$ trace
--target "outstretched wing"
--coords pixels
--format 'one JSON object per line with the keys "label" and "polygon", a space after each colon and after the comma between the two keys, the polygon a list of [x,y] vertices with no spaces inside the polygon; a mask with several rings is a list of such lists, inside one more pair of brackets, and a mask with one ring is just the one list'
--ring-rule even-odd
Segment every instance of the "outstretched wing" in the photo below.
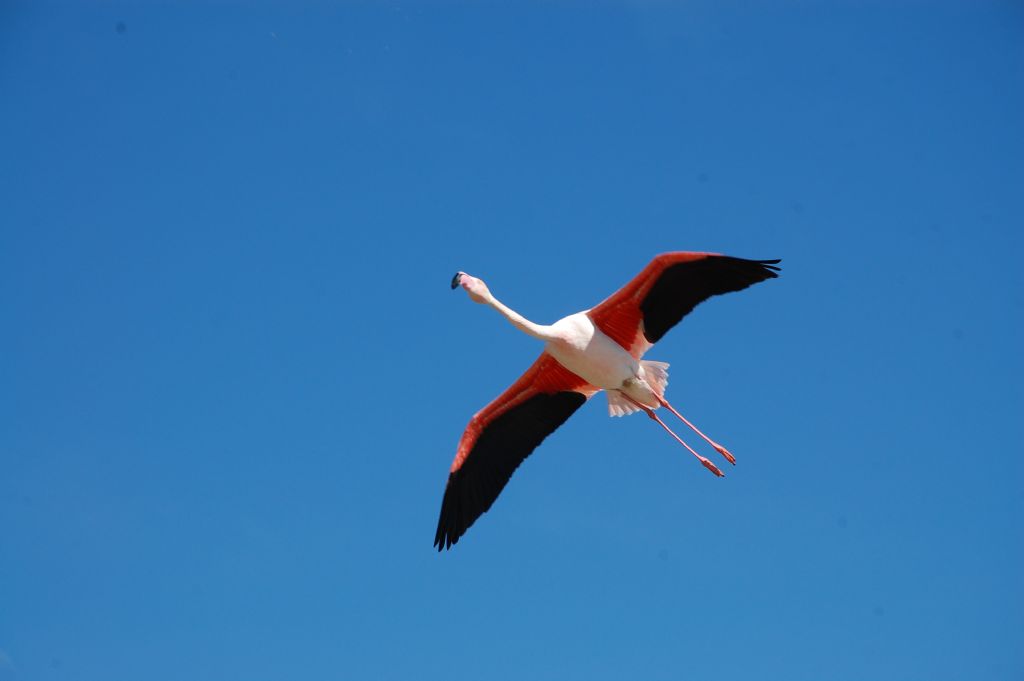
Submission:
{"label": "outstretched wing", "polygon": [[670,329],[699,304],[711,296],[744,289],[755,283],[777,277],[779,260],[749,260],[710,253],[672,252],[658,255],[633,279],[611,296],[590,310],[588,314],[600,329],[636,357],[640,357]]}
{"label": "outstretched wing", "polygon": [[521,462],[550,434],[569,418],[597,389],[563,367],[552,357],[545,352],[510,388],[472,417],[461,438],[444,493],[434,544],[440,551],[456,543],[477,518],[489,509]]}

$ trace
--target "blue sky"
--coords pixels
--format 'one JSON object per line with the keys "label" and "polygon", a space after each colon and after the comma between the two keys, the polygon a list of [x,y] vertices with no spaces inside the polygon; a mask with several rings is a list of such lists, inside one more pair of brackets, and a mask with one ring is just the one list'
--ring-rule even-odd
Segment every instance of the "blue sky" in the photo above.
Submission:
{"label": "blue sky", "polygon": [[[12,3],[0,7],[0,316],[0,679],[680,679],[1019,679],[1024,670],[1022,394],[1024,167],[1024,13],[1018,3],[343,3]],[[648,355],[673,364],[670,400],[740,458],[725,480],[714,479],[646,418],[608,419],[603,397],[584,407],[522,466],[496,504],[447,555],[430,548],[448,466],[467,418],[515,379],[538,354],[538,344],[447,286],[456,269],[482,276],[503,301],[541,323],[596,304],[664,250],[712,250],[750,258],[783,258],[783,277],[701,306]]]}

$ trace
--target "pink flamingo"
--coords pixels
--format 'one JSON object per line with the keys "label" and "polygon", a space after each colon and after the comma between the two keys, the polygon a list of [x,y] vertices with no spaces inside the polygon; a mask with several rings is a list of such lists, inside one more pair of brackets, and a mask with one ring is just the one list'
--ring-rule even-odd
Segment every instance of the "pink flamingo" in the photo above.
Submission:
{"label": "pink flamingo", "polygon": [[727,449],[706,436],[667,402],[668,364],[640,358],[694,307],[713,295],[742,290],[755,283],[777,276],[779,260],[747,260],[710,253],[672,252],[656,256],[634,279],[594,308],[564,317],[550,326],[533,323],[496,299],[482,280],[458,271],[451,282],[452,290],[461,285],[474,302],[490,305],[520,330],[546,343],[540,357],[510,388],[472,417],[460,440],[445,489],[434,545],[440,550],[454,545],[480,515],[489,509],[520,463],[546,438],[596,392],[606,391],[610,416],[621,416],[643,410],[716,476],[725,476],[716,465],[689,446],[658,417],[654,410],[664,406],[731,463],[736,459]]}

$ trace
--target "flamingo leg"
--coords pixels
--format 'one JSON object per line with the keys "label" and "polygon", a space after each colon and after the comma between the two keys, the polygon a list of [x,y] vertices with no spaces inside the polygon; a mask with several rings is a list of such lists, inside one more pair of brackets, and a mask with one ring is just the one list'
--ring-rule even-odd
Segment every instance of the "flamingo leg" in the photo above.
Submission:
{"label": "flamingo leg", "polygon": [[718,477],[724,477],[724,473],[709,460],[699,454],[686,443],[675,433],[655,414],[654,410],[644,405],[622,392],[624,397],[646,413],[650,418],[654,420],[701,462],[702,465]]}
{"label": "flamingo leg", "polygon": [[665,407],[681,420],[694,431],[732,464],[736,465],[736,458],[724,447],[712,440],[684,417],[661,396],[656,396],[661,405]]}

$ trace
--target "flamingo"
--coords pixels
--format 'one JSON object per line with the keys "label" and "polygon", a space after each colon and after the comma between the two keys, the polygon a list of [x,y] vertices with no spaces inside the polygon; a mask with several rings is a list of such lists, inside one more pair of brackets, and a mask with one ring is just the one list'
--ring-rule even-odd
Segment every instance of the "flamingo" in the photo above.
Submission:
{"label": "flamingo", "polygon": [[446,483],[434,544],[438,551],[451,548],[483,513],[489,510],[517,467],[552,433],[594,394],[605,390],[610,417],[622,416],[641,411],[656,422],[716,476],[725,477],[719,468],[687,444],[654,411],[663,406],[733,465],[737,461],[729,451],[699,430],[665,400],[669,364],[642,359],[645,353],[698,304],[712,296],[740,290],[777,276],[779,260],[749,260],[712,253],[671,252],[657,255],[635,278],[595,307],[565,317],[548,326],[534,323],[496,299],[482,280],[460,271],[450,282],[453,290],[461,286],[473,302],[491,306],[521,331],[545,343],[540,356],[514,384],[472,417],[460,440]]}

